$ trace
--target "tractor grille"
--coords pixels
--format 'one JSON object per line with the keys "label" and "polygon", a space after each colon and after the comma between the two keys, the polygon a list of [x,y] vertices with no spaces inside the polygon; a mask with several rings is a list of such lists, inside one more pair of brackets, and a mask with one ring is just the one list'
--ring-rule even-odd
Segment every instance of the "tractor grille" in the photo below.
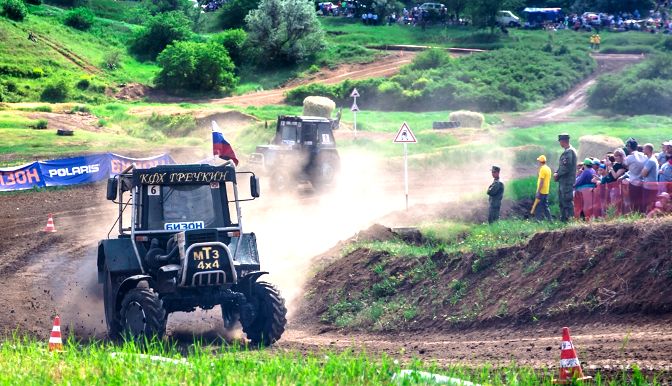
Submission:
{"label": "tractor grille", "polygon": [[209,272],[200,272],[193,275],[192,280],[192,286],[212,286],[225,284],[226,280],[225,281],[226,276],[223,271],[211,271]]}
{"label": "tractor grille", "polygon": [[185,241],[187,246],[197,243],[213,242],[218,240],[217,233],[217,229],[204,229],[200,230],[191,230],[185,232]]}

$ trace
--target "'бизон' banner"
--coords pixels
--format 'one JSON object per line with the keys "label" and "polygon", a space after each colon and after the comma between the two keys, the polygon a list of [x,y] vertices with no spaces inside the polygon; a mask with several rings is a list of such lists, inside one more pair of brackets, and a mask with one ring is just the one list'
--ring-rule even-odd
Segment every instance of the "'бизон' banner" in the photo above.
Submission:
{"label": "'\u0431\u0438\u0437\u043e\u043d' banner", "polygon": [[164,154],[158,156],[139,159],[125,157],[112,153],[110,155],[110,176],[122,173],[122,172],[134,162],[137,169],[146,169],[160,165],[173,164],[175,163],[170,155]]}
{"label": "'\u0431\u0438\u0437\u043e\u043d' banner", "polygon": [[92,155],[39,162],[42,175],[46,183],[46,186],[60,186],[94,182],[105,179],[109,176],[109,172],[110,158],[109,154]]}
{"label": "'\u0431\u0438\u0437\u043e\u043d' banner", "polygon": [[29,189],[35,186],[41,187],[45,187],[45,182],[41,175],[38,162],[33,162],[18,167],[0,168],[0,191],[9,191],[25,189]]}

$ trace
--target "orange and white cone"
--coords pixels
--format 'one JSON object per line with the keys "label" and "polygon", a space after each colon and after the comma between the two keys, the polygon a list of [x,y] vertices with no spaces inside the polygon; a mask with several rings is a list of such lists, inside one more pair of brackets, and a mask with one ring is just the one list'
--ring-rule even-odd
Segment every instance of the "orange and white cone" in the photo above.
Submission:
{"label": "orange and white cone", "polygon": [[53,326],[51,333],[48,346],[49,351],[63,351],[63,345],[60,327],[60,316],[55,316]]}
{"label": "orange and white cone", "polygon": [[559,384],[564,384],[572,382],[574,379],[579,381],[591,379],[593,378],[589,376],[584,376],[580,363],[570,337],[568,327],[563,327],[562,332],[562,337],[561,354],[559,379],[554,379],[552,383]]}
{"label": "orange and white cone", "polygon": [[44,232],[52,233],[57,231],[56,230],[54,224],[53,218],[52,214],[49,214],[49,215],[46,227],[45,226]]}

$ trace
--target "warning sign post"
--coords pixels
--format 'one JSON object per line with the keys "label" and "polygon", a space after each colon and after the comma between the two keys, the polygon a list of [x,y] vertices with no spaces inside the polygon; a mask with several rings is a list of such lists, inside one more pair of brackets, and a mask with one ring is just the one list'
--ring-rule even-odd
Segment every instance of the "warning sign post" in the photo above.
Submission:
{"label": "warning sign post", "polygon": [[406,210],[408,210],[408,170],[407,143],[417,143],[417,139],[406,122],[403,122],[393,141],[395,143],[402,143],[404,151],[404,187],[406,203]]}

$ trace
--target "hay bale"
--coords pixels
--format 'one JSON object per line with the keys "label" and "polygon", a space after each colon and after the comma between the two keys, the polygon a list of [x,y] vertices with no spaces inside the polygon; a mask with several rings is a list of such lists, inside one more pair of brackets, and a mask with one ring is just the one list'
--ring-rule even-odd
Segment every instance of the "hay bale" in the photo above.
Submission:
{"label": "hay bale", "polygon": [[579,162],[589,157],[595,157],[600,159],[604,158],[605,154],[609,152],[613,152],[616,148],[621,148],[624,146],[624,142],[618,138],[602,135],[590,135],[586,136],[579,137],[578,160]]}
{"label": "hay bale", "polygon": [[309,96],[304,99],[303,104],[303,116],[315,116],[327,118],[331,118],[331,116],[336,106],[335,102],[330,99],[326,97],[316,96]]}
{"label": "hay bale", "polygon": [[484,122],[484,117],[481,113],[463,110],[450,113],[449,118],[450,121],[456,121],[460,123],[460,127],[465,128],[481,128]]}

